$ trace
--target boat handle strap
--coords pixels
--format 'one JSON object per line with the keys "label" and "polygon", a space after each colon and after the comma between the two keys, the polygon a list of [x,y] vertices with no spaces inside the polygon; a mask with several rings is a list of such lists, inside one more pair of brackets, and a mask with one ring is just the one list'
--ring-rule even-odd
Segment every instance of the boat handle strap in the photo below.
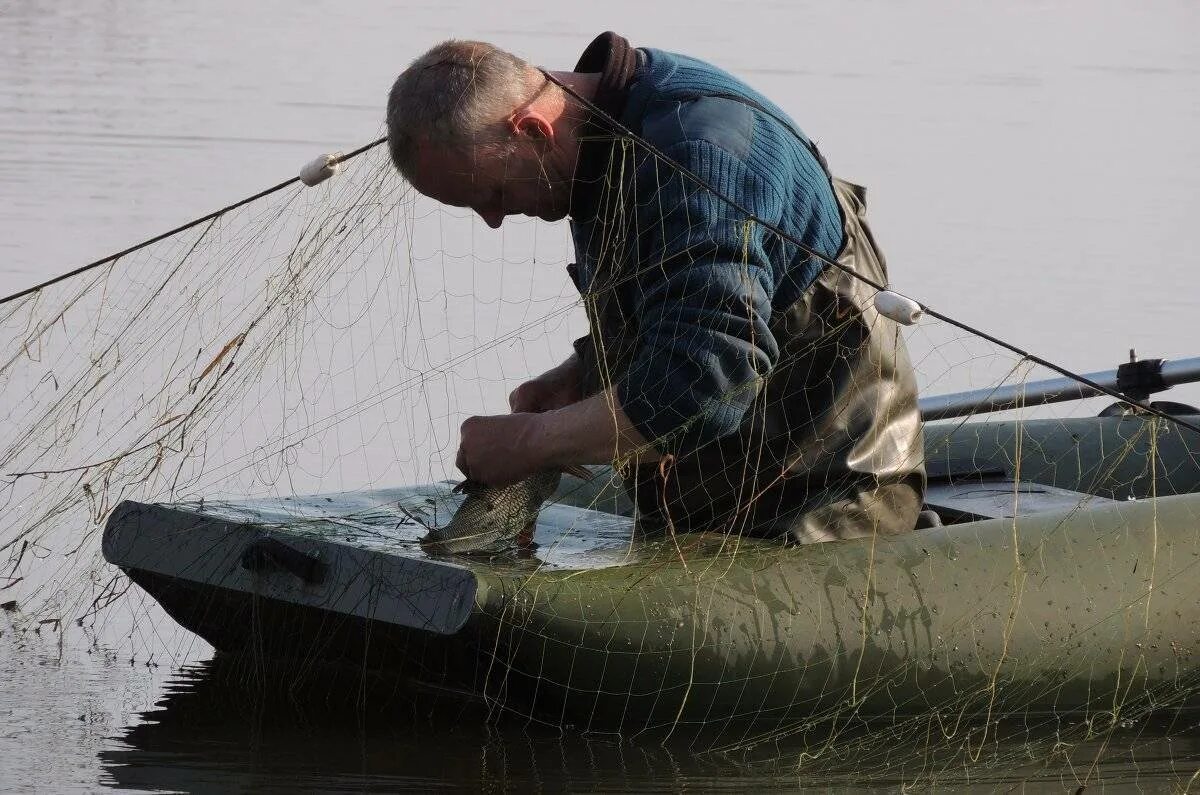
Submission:
{"label": "boat handle strap", "polygon": [[253,572],[262,572],[273,564],[289,572],[308,584],[318,584],[324,581],[327,569],[327,565],[314,556],[303,552],[276,539],[267,537],[257,540],[248,545],[241,555],[241,567]]}

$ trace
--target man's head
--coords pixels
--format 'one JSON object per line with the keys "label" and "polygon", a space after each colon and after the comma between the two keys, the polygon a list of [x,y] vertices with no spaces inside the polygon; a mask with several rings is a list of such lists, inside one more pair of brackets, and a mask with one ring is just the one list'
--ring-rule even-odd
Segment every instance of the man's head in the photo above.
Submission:
{"label": "man's head", "polygon": [[474,209],[491,227],[498,227],[506,215],[523,214],[554,221],[565,217],[569,209],[571,184],[578,148],[574,127],[563,117],[565,95],[537,69],[513,55],[484,42],[450,41],[438,45],[414,61],[396,80],[389,95],[387,118],[390,154],[397,168],[419,192],[445,203]]}

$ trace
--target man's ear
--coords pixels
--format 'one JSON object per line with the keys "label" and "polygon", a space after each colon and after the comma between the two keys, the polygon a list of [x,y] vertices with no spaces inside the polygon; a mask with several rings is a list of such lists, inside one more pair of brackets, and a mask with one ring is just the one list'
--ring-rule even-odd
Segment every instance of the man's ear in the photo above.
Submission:
{"label": "man's ear", "polygon": [[509,119],[510,130],[514,135],[525,136],[533,140],[543,140],[551,143],[554,138],[554,127],[543,114],[527,108],[523,108],[515,112]]}

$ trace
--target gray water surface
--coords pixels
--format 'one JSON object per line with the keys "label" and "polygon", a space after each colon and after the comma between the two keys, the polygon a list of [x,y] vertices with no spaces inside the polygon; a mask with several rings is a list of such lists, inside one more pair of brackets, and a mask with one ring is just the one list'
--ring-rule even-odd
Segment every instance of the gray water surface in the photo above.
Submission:
{"label": "gray water surface", "polygon": [[[397,71],[432,42],[451,37],[488,39],[550,68],[569,68],[592,35],[611,27],[640,44],[695,54],[740,74],[787,109],[822,147],[836,173],[870,186],[871,216],[898,289],[1080,372],[1116,366],[1133,346],[1144,356],[1200,356],[1196,259],[1192,236],[1200,205],[1200,6],[1192,3],[757,3],[490,3],[284,2],[66,2],[7,0],[0,10],[0,290],[4,295],[111,252],[286,178],[317,153],[350,149],[379,135],[385,93]],[[415,716],[393,725],[248,699],[204,663],[212,651],[149,608],[128,619],[121,654],[71,627],[18,636],[0,613],[0,788],[29,791],[91,791],[102,785],[137,790],[386,790],[458,785],[593,789],[808,785],[797,749],[782,745],[753,758],[701,758],[663,748],[536,736],[463,718]],[[1121,749],[1083,747],[1079,753],[1107,754],[1091,782],[1142,791],[1185,784],[1200,763],[1195,742],[1136,726]],[[1038,769],[1004,769],[993,780],[950,780],[949,785],[1061,790],[1079,783]],[[879,788],[895,789],[907,767],[899,760]],[[857,788],[850,767],[824,784]],[[1195,388],[1170,396],[1198,400]]]}

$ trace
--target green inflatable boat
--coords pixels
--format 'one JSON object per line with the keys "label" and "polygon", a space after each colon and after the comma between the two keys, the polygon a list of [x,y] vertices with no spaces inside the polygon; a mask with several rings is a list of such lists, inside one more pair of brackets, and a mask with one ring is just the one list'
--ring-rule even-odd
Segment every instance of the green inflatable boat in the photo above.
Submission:
{"label": "green inflatable boat", "polygon": [[[240,502],[119,505],[106,526],[102,551],[185,627],[227,655],[248,655],[299,671],[320,663],[347,664],[410,688],[460,694],[510,714],[586,731],[622,732],[736,725],[808,725],[822,716],[937,715],[944,721],[1035,711],[1120,715],[1185,705],[1200,673],[1200,434],[1144,413],[1115,410],[1096,418],[926,423],[929,515],[935,525],[896,539],[865,539],[804,546],[708,534],[635,542],[630,508],[609,470],[587,482],[565,476],[555,500],[540,513],[532,551],[491,556],[428,556],[418,543],[423,522],[448,517],[461,497],[448,484],[378,491]],[[943,399],[939,409],[923,403],[927,416],[954,416]]]}

